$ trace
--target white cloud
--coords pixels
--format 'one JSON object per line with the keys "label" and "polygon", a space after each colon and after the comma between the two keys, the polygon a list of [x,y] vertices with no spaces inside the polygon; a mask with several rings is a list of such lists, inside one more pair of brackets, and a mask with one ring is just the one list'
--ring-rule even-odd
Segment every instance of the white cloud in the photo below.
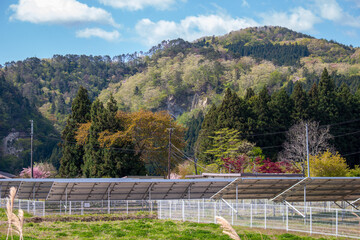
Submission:
{"label": "white cloud", "polygon": [[111,14],[104,10],[100,8],[90,7],[87,5],[79,2],[75,0],[20,0],[18,4],[14,4],[10,5],[10,9],[15,12],[10,16],[10,20],[16,20],[25,21],[33,23],[63,24],[72,24],[94,22],[104,24],[108,24],[117,27],[120,25],[116,24]]}
{"label": "white cloud", "polygon": [[104,39],[108,41],[114,41],[119,39],[120,35],[120,33],[119,32],[115,30],[111,32],[108,32],[102,29],[98,28],[85,28],[87,29],[80,30],[76,32],[76,36],[79,38],[85,38],[98,37]]}
{"label": "white cloud", "polygon": [[245,7],[249,7],[250,6],[248,2],[246,0],[242,0],[242,6]]}
{"label": "white cloud", "polygon": [[144,43],[150,46],[158,43],[164,40],[169,39],[182,38],[186,40],[191,41],[204,36],[219,35],[227,33],[233,30],[259,25],[258,23],[251,19],[243,18],[233,18],[227,15],[200,15],[198,16],[189,16],[179,22],[161,20],[157,22],[153,22],[148,19],[141,19],[136,25],[136,32],[141,36]]}
{"label": "white cloud", "polygon": [[340,20],[343,16],[343,12],[342,9],[336,1],[337,0],[316,0],[316,4],[318,8],[320,11],[320,16],[325,19],[327,20],[336,21]]}
{"label": "white cloud", "polygon": [[102,4],[114,7],[115,8],[124,8],[132,11],[144,9],[146,7],[153,7],[160,10],[164,10],[169,8],[170,6],[176,2],[176,0],[99,0]]}
{"label": "white cloud", "polygon": [[281,26],[289,28],[296,31],[303,31],[312,30],[315,24],[321,21],[320,20],[312,11],[299,7],[294,9],[290,10],[290,13],[282,12],[275,12],[264,14],[266,13],[262,14],[261,15],[263,19],[263,24],[266,25]]}

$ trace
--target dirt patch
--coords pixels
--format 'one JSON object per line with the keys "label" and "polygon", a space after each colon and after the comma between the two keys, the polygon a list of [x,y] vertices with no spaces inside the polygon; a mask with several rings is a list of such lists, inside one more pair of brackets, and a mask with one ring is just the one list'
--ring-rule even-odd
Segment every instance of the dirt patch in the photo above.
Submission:
{"label": "dirt patch", "polygon": [[42,222],[57,222],[55,221],[64,222],[72,222],[76,221],[85,222],[106,221],[121,221],[126,220],[145,219],[157,219],[157,215],[155,214],[149,214],[147,215],[125,215],[103,216],[99,215],[87,216],[65,216],[43,217],[34,217],[25,219],[25,222],[41,223]]}

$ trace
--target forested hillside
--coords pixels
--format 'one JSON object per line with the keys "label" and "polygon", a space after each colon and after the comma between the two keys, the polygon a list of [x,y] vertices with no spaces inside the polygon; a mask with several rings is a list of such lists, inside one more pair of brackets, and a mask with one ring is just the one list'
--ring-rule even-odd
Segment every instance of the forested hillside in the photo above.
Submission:
{"label": "forested hillside", "polygon": [[[59,135],[52,125],[49,120],[43,117],[36,108],[32,107],[28,100],[22,96],[18,89],[10,83],[6,82],[2,73],[0,73],[0,135],[2,142],[0,149],[0,167],[3,171],[16,172],[29,165],[30,161],[30,120],[34,120],[34,143],[35,149],[34,156],[39,160],[49,160],[51,156],[54,147],[58,141]],[[56,159],[54,163],[56,166]]]}
{"label": "forested hillside", "polygon": [[[15,86],[23,96],[47,118],[60,133],[66,124],[66,118],[71,112],[71,105],[81,85],[86,89],[92,102],[98,97],[105,104],[112,94],[117,103],[118,109],[127,112],[133,112],[143,109],[154,111],[165,110],[175,117],[178,123],[185,125],[189,130],[185,135],[187,155],[193,155],[199,133],[203,125],[202,120],[213,104],[217,109],[222,103],[226,89],[230,89],[241,98],[249,98],[246,94],[255,95],[265,94],[265,88],[269,99],[282,97],[282,93],[292,97],[296,84],[301,83],[303,91],[309,95],[314,84],[319,84],[322,72],[326,68],[337,92],[346,91],[354,95],[360,84],[360,49],[334,42],[315,38],[280,27],[255,27],[232,32],[222,36],[209,36],[190,42],[179,39],[164,41],[145,52],[116,56],[112,58],[108,56],[56,55],[48,59],[29,58],[23,61],[9,62],[1,69],[6,81]],[[335,117],[320,124],[338,123],[338,118]],[[270,156],[276,156],[277,149],[266,151]],[[274,129],[286,130],[290,126],[282,127],[278,126]],[[360,156],[356,155],[351,160],[352,164]],[[273,145],[281,145],[282,138]],[[345,119],[343,114],[340,121],[353,120]],[[258,119],[254,118],[255,124],[260,124]],[[11,131],[5,127],[5,135]],[[251,94],[246,90],[250,88],[254,91]],[[259,109],[257,114],[266,114]],[[263,145],[254,140],[259,147]],[[294,123],[293,119],[286,124]],[[250,134],[256,130],[251,128]],[[342,113],[336,112],[337,117]],[[255,131],[263,131],[261,128]]]}

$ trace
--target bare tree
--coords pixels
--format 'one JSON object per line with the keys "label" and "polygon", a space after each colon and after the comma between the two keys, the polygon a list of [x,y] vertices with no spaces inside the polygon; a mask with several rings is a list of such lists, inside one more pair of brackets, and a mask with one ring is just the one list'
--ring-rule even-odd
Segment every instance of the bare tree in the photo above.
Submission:
{"label": "bare tree", "polygon": [[330,139],[332,139],[332,135],[329,133],[330,129],[329,126],[325,127],[319,127],[319,123],[315,121],[310,121],[306,122],[302,120],[297,124],[293,125],[289,130],[286,137],[287,139],[283,145],[283,149],[278,156],[278,160],[285,160],[297,163],[301,163],[302,170],[304,173],[304,169],[306,160],[306,123],[308,124],[309,144],[309,155],[316,155],[328,149],[332,152],[334,152],[334,148],[329,142]]}

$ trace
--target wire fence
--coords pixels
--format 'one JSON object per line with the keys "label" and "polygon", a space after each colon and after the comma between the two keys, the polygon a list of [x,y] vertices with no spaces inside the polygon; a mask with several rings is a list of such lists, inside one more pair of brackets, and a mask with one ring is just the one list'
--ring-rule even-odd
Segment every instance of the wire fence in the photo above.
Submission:
{"label": "wire fence", "polygon": [[[168,219],[184,221],[189,221],[201,223],[216,223],[216,216],[221,216],[228,220],[232,225],[238,225],[250,227],[255,227],[303,232],[311,234],[331,235],[341,237],[355,238],[360,239],[360,211],[353,208],[349,209],[342,209],[333,203],[329,202],[309,202],[306,206],[302,203],[293,203],[294,209],[290,206],[282,204],[277,204],[262,200],[243,201],[239,202],[231,201],[227,202],[206,200],[160,200],[156,201],[138,200],[111,200],[89,201],[43,201],[14,199],[14,209],[21,209],[30,213],[36,216],[57,215],[64,215],[105,214],[129,214],[141,211],[153,211],[157,213],[159,219]],[[6,208],[6,199],[0,199],[0,208]]]}
{"label": "wire fence", "polygon": [[[100,214],[110,214],[119,213],[128,214],[141,211],[157,211],[157,205],[156,201],[137,200],[111,200],[89,201],[45,201],[27,200],[15,199],[14,204],[14,209],[21,209],[30,213],[36,216],[57,215],[69,215]],[[0,208],[6,208],[6,199],[0,199]]]}
{"label": "wire fence", "polygon": [[243,226],[285,230],[301,232],[312,234],[331,235],[341,237],[357,238],[360,239],[360,211],[353,209],[345,209],[333,208],[327,203],[313,204],[316,206],[303,206],[299,205],[295,208],[305,216],[300,215],[297,211],[288,205],[263,202],[247,203],[224,202],[220,201],[198,200],[178,200],[166,201],[158,201],[158,219],[167,219],[205,223],[216,223],[216,216],[221,216],[228,220],[232,225],[239,225]]}

